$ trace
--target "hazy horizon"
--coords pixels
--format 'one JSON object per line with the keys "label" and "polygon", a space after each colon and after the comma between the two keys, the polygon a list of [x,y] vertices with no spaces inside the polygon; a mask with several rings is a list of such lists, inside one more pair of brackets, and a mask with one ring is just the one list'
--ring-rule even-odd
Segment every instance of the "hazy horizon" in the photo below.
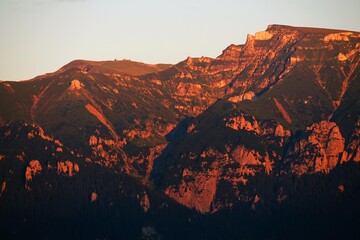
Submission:
{"label": "hazy horizon", "polygon": [[218,1],[192,0],[174,1],[156,0],[152,1],[136,0],[107,1],[93,0],[1,0],[0,5],[0,28],[1,32],[0,45],[0,80],[26,80],[42,74],[55,71],[72,60],[79,59],[99,61],[103,60],[126,59],[153,64],[158,63],[168,63],[175,64],[189,56],[196,57],[206,56],[211,57],[217,57],[229,44],[240,44],[245,42],[246,35],[265,30],[268,24],[279,24],[297,26],[327,28],[360,31],[360,16],[357,11],[360,7],[360,2],[355,0],[335,1],[328,1],[322,0],[314,2],[310,0],[298,1],[284,0],[266,1],[262,0],[250,2],[230,0]]}

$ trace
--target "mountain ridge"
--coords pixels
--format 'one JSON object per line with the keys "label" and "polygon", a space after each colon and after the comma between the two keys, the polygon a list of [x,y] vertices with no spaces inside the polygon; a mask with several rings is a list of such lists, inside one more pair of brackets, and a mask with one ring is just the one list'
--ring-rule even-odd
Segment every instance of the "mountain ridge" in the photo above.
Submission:
{"label": "mountain ridge", "polygon": [[[126,219],[111,213],[114,205],[117,211],[140,216],[132,236],[139,234],[150,225],[154,234],[164,234],[169,238],[181,238],[187,233],[202,237],[201,227],[213,219],[215,224],[228,218],[246,222],[247,218],[237,219],[241,212],[253,220],[278,218],[281,223],[297,229],[296,224],[285,223],[287,218],[296,219],[306,213],[310,219],[316,213],[321,220],[334,225],[333,218],[338,215],[359,219],[360,210],[355,202],[359,199],[360,125],[359,77],[360,69],[360,34],[349,31],[269,25],[267,30],[249,35],[245,44],[228,46],[217,58],[188,58],[174,65],[150,65],[126,61],[99,61],[75,60],[53,73],[22,82],[0,82],[0,173],[2,185],[0,199],[8,208],[17,195],[30,196],[28,205],[40,207],[30,199],[42,199],[38,192],[55,193],[67,183],[71,195],[101,217],[112,216],[118,224]],[[172,211],[179,213],[182,224],[179,231],[173,222],[161,223],[155,219],[158,215],[169,219]],[[19,216],[32,217],[18,200],[14,203],[20,209]],[[108,174],[118,183],[136,187],[133,193],[128,187],[113,186]],[[234,224],[229,223],[233,239],[241,236]],[[275,236],[285,237],[279,228],[275,225]],[[311,234],[311,227],[302,221],[298,226],[305,226]],[[214,230],[213,238],[225,238]],[[182,234],[178,232],[186,228],[193,229]],[[12,215],[4,206],[0,211]],[[119,197],[129,205],[121,206]],[[64,209],[72,208],[56,202]],[[72,216],[69,212],[64,210],[66,216]],[[327,214],[332,216],[325,221]],[[107,235],[96,233],[100,237]],[[172,229],[173,234],[165,229]]]}

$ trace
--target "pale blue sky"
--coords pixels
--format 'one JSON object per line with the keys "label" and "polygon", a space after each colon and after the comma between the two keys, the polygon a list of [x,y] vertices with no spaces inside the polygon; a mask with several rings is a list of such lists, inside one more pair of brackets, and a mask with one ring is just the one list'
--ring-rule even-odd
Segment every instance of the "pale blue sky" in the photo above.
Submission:
{"label": "pale blue sky", "polygon": [[29,79],[41,74],[54,71],[74,59],[105,60],[120,59],[124,58],[149,63],[176,63],[184,59],[188,56],[203,56],[216,57],[231,43],[239,44],[244,43],[247,34],[265,30],[268,24],[284,24],[288,25],[322,27],[360,31],[360,0],[274,0],[270,1],[262,0],[218,0],[106,0],[0,0],[0,80],[16,80]]}

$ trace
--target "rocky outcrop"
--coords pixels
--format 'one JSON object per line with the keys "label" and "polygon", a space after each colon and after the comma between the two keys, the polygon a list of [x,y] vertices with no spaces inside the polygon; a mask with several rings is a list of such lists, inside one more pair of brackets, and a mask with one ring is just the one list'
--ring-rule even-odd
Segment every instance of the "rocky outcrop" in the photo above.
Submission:
{"label": "rocky outcrop", "polygon": [[352,32],[340,32],[342,33],[337,33],[329,34],[324,37],[324,41],[326,42],[333,41],[349,41],[349,36],[353,34]]}
{"label": "rocky outcrop", "polygon": [[318,123],[315,123],[308,127],[302,136],[294,144],[288,155],[288,161],[290,165],[290,171],[299,175],[306,174],[310,174],[318,172],[328,173],[331,170],[337,165],[344,150],[344,139],[341,134],[339,127],[335,123],[324,120]]}
{"label": "rocky outcrop", "polygon": [[43,129],[39,126],[35,124],[28,125],[27,123],[24,123],[24,127],[30,127],[32,128],[28,131],[27,136],[28,139],[34,139],[35,137],[39,137],[49,142],[53,143],[59,147],[63,147],[63,145],[60,140],[58,140],[50,136],[46,135]]}
{"label": "rocky outcrop", "polygon": [[240,130],[245,130],[250,132],[254,132],[258,134],[263,136],[268,135],[272,135],[276,137],[289,137],[291,134],[290,130],[285,129],[280,123],[269,123],[265,121],[257,121],[254,116],[247,114],[243,114],[241,113],[236,116],[225,118],[223,119],[225,123],[225,126],[233,129],[237,131]]}
{"label": "rocky outcrop", "polygon": [[72,80],[70,84],[69,89],[70,90],[72,91],[81,89],[84,85],[79,81],[79,80],[76,79]]}
{"label": "rocky outcrop", "polygon": [[97,201],[98,197],[97,193],[96,192],[92,192],[91,195],[90,200],[92,201],[90,202],[94,202]]}
{"label": "rocky outcrop", "polygon": [[[202,213],[206,213],[220,209],[225,206],[221,203],[215,201],[215,197],[222,197],[217,193],[219,190],[218,182],[225,182],[232,186],[234,193],[238,194],[240,186],[245,186],[250,178],[254,177],[257,173],[262,172],[270,174],[273,168],[273,163],[267,154],[263,155],[255,150],[251,150],[242,145],[238,145],[232,149],[228,147],[229,152],[223,153],[210,147],[197,156],[191,153],[183,158],[192,161],[201,161],[201,167],[196,169],[192,168],[183,168],[178,184],[168,186],[165,190],[166,194],[181,204],[194,209]],[[233,204],[228,201],[227,205],[231,206]]]}
{"label": "rocky outcrop", "polygon": [[25,173],[25,190],[26,188],[29,192],[31,189],[31,181],[32,181],[34,176],[40,174],[41,170],[42,172],[42,167],[39,160],[31,160],[26,168]]}
{"label": "rocky outcrop", "polygon": [[[191,166],[196,165],[199,167],[184,167],[180,172],[172,173],[181,176],[177,184],[172,184],[165,189],[165,193],[180,203],[184,205],[204,213],[217,210],[224,207],[230,206],[234,203],[229,200],[226,203],[222,201],[222,187],[217,184],[220,182],[225,183],[232,187],[235,199],[244,199],[249,202],[254,196],[241,195],[241,188],[247,185],[249,180],[260,173],[268,175],[273,174],[275,161],[280,160],[281,156],[281,152],[271,151],[262,151],[263,147],[254,147],[252,141],[247,142],[247,138],[237,142],[232,142],[228,145],[224,143],[224,150],[220,150],[209,146],[200,153],[190,152],[182,155],[179,161],[180,165]],[[286,129],[280,124],[276,122],[266,121],[258,121],[251,115],[236,112],[227,118],[223,119],[224,127],[232,129],[237,134],[257,138],[262,137],[267,144],[277,146],[280,150],[291,134],[290,131]],[[193,122],[186,131],[190,134],[196,134],[199,130],[198,123]]]}
{"label": "rocky outcrop", "polygon": [[242,48],[241,46],[232,44],[223,51],[221,55],[217,58],[218,60],[229,61],[238,61]]}
{"label": "rocky outcrop", "polygon": [[31,160],[26,168],[25,174],[25,178],[26,182],[30,182],[34,176],[38,174],[42,171],[42,167],[39,160]]}
{"label": "rocky outcrop", "polygon": [[100,137],[99,136],[91,135],[89,139],[89,146],[91,147],[92,151],[92,157],[95,161],[97,163],[104,166],[109,167],[113,167],[117,165],[118,161],[119,155],[121,155],[121,151],[119,151],[127,142],[126,138],[123,138],[122,141],[115,142],[113,139],[109,139]]}
{"label": "rocky outcrop", "polygon": [[257,120],[252,116],[250,115],[246,115],[240,114],[240,115],[228,118],[227,120],[225,117],[224,122],[225,120],[225,126],[229,127],[235,130],[240,130],[253,131],[257,133],[260,133],[259,125]]}
{"label": "rocky outcrop", "polygon": [[255,40],[268,40],[272,38],[273,36],[272,34],[266,31],[262,31],[260,32],[256,32],[255,35]]}
{"label": "rocky outcrop", "polygon": [[342,53],[339,53],[337,58],[338,58],[339,61],[345,61],[349,59],[346,57],[347,56]]}
{"label": "rocky outcrop", "polygon": [[249,92],[246,92],[240,95],[231,97],[230,96],[229,101],[234,102],[240,102],[244,100],[252,100],[255,95],[256,94],[252,91],[247,91]]}
{"label": "rocky outcrop", "polygon": [[356,162],[360,162],[360,117],[358,117],[358,119],[355,124],[354,128],[354,132],[352,133],[347,145],[346,151],[343,154],[341,159],[341,163],[343,163],[351,160]]}
{"label": "rocky outcrop", "polygon": [[72,162],[68,160],[64,161],[59,161],[57,164],[57,173],[63,175],[68,176],[70,177],[75,175],[80,169],[79,170],[79,165],[76,163]]}
{"label": "rocky outcrop", "polygon": [[202,86],[199,84],[188,83],[180,82],[177,87],[177,92],[175,93],[179,96],[196,96],[200,94]]}
{"label": "rocky outcrop", "polygon": [[215,162],[212,167],[208,169],[203,172],[197,172],[190,169],[184,169],[182,174],[182,178],[179,185],[174,186],[170,186],[165,190],[165,194],[166,194],[181,204],[194,209],[202,213],[205,213],[210,211],[213,200],[215,196],[216,191],[217,179],[219,170]]}
{"label": "rocky outcrop", "polygon": [[[231,153],[231,155],[235,162],[239,163],[240,171],[238,173],[248,175],[246,174],[255,175],[256,171],[255,169],[251,169],[252,166],[264,166],[266,173],[270,174],[272,170],[272,164],[269,159],[268,155],[263,156],[258,152],[254,150],[249,150],[243,146],[239,144]],[[245,172],[242,171],[245,170]]]}

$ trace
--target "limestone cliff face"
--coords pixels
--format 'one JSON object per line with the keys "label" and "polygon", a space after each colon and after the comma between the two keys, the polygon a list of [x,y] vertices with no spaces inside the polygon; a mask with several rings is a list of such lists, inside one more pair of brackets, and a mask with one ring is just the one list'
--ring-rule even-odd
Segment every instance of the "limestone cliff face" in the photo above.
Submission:
{"label": "limestone cliff face", "polygon": [[315,123],[306,129],[303,135],[293,145],[288,154],[288,161],[290,165],[290,171],[299,175],[319,172],[328,173],[338,164],[341,157],[344,152],[344,146],[345,142],[336,123],[327,121],[322,121],[318,123]]}
{"label": "limestone cliff face", "polygon": [[[223,150],[212,148],[206,148],[202,153],[190,152],[181,156],[179,171],[172,170],[179,180],[166,187],[165,193],[180,203],[188,207],[193,208],[203,213],[216,211],[224,207],[230,207],[238,201],[255,201],[257,195],[247,195],[242,192],[243,187],[247,185],[250,180],[257,177],[260,173],[271,175],[278,173],[301,175],[319,173],[327,174],[337,166],[348,161],[359,161],[359,120],[356,126],[356,130],[346,144],[338,125],[334,122],[324,120],[307,127],[299,137],[292,136],[291,132],[278,123],[266,121],[258,121],[252,116],[242,114],[224,119],[225,127],[233,130],[238,134],[249,136],[258,136],[266,142],[266,151],[260,151],[245,140],[241,143],[225,145]],[[230,201],[228,197],[222,196],[224,183],[229,184],[232,188],[233,199],[238,199]],[[189,134],[198,134],[202,129],[197,126],[192,126]],[[280,194],[279,203],[287,197]],[[181,168],[182,164],[187,167]],[[258,138],[256,144],[260,143]],[[285,150],[285,155],[281,154]]]}
{"label": "limestone cliff face", "polygon": [[[229,183],[233,190],[232,190],[239,199],[241,197],[239,193],[241,186],[245,186],[250,178],[254,177],[259,172],[271,173],[273,168],[273,163],[266,153],[265,156],[254,150],[248,150],[244,145],[239,145],[225,154],[211,148],[207,149],[201,154],[199,158],[193,158],[193,161],[199,161],[201,168],[184,168],[181,173],[180,182],[177,184],[168,186],[165,190],[166,194],[187,207],[196,209],[200,212],[205,213],[218,210],[226,205],[222,200],[219,202],[214,200],[216,197],[222,199],[224,196],[218,193],[220,188],[218,182]],[[228,199],[227,204],[232,203]]]}
{"label": "limestone cliff face", "polygon": [[358,117],[357,121],[354,128],[354,132],[352,133],[347,145],[346,150],[343,154],[341,160],[342,164],[344,162],[350,161],[351,160],[356,162],[360,162],[360,117]]}
{"label": "limestone cliff face", "polygon": [[[196,151],[200,147],[195,144],[194,148],[188,148],[187,153],[182,152],[179,162],[180,169],[171,169],[170,174],[174,174],[178,180],[173,179],[171,184],[165,188],[165,193],[183,205],[193,208],[203,213],[215,211],[225,207],[231,207],[236,201],[253,201],[255,195],[243,193],[243,188],[247,186],[248,182],[259,174],[269,175],[274,174],[274,170],[275,162],[281,160],[281,150],[271,150],[267,150],[267,146],[274,145],[276,148],[281,149],[292,134],[280,124],[276,122],[268,121],[259,121],[251,115],[236,112],[230,116],[219,121],[223,124],[223,132],[231,131],[235,138],[228,143],[223,143],[217,147],[206,147],[201,151]],[[202,132],[201,122],[190,126],[188,130],[189,134],[195,136]],[[232,192],[232,196],[231,200],[223,195],[224,186],[231,186]],[[256,147],[252,141],[255,140],[261,142],[256,142]],[[194,141],[205,141],[203,139]],[[219,134],[219,138],[224,137]],[[243,139],[241,136],[247,136]]]}
{"label": "limestone cliff face", "polygon": [[287,138],[291,136],[291,131],[283,127],[280,123],[272,121],[268,121],[264,120],[259,121],[253,116],[249,114],[237,113],[236,112],[235,116],[231,116],[224,118],[225,126],[237,131],[240,130],[246,130],[244,131],[255,133],[261,136],[272,136],[276,137]]}
{"label": "limestone cliff face", "polygon": [[[214,59],[204,57],[200,58],[190,58],[161,73],[146,76],[147,80],[160,82],[176,101],[176,109],[187,115],[197,116],[218,99],[224,98],[236,103],[246,100],[250,100],[267,92],[278,83],[290,76],[300,68],[306,70],[305,74],[321,88],[334,106],[338,103],[343,95],[337,90],[343,88],[342,82],[352,75],[352,70],[336,64],[333,69],[337,81],[331,78],[327,64],[335,60],[341,62],[348,61],[356,67],[357,63],[359,39],[357,34],[350,32],[338,32],[328,34],[327,30],[322,30],[275,25],[269,25],[266,31],[258,32],[253,35],[249,35],[245,44],[237,45],[233,44],[226,48],[221,55]],[[305,95],[301,100],[309,102]]]}
{"label": "limestone cliff face", "polygon": [[200,172],[193,171],[190,169],[184,169],[182,175],[182,180],[178,185],[174,186],[170,186],[165,190],[165,194],[171,197],[180,203],[190,208],[193,208],[197,210],[202,213],[205,213],[210,211],[213,199],[214,199],[216,191],[216,187],[218,179],[219,169],[215,162],[211,167],[204,171]]}

